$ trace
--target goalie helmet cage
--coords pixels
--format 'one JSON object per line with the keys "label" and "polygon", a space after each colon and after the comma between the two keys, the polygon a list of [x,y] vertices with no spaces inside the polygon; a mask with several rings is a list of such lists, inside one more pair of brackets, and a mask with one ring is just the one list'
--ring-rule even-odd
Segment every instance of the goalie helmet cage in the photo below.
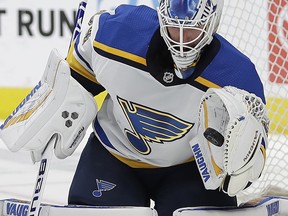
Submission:
{"label": "goalie helmet cage", "polygon": [[269,195],[284,195],[288,196],[288,104],[288,8],[288,0],[226,0],[224,4],[223,12],[218,32],[245,54],[251,58],[263,82],[266,98],[268,114],[270,118],[269,143],[267,150],[267,157],[266,164],[261,177],[248,189],[240,194],[238,198],[240,202],[245,202],[269,191]]}

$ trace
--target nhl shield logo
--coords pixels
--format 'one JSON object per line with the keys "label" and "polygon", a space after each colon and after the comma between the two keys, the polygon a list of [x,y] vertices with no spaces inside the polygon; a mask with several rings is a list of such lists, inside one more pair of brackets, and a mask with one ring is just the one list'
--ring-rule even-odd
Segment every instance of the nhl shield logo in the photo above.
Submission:
{"label": "nhl shield logo", "polygon": [[165,72],[163,77],[163,81],[167,83],[172,83],[173,82],[174,74],[170,72]]}

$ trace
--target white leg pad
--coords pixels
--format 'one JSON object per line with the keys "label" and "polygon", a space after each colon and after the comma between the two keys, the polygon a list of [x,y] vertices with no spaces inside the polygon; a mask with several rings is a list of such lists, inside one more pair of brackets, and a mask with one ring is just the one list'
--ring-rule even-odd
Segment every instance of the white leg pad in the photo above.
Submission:
{"label": "white leg pad", "polygon": [[[131,207],[125,206],[109,207],[101,206],[97,207],[93,206],[61,206],[53,205],[41,204],[39,216],[64,216],[62,215],[77,216],[81,215],[90,216],[156,216],[158,215],[155,209],[150,208],[146,207]],[[26,215],[28,211],[29,206],[29,202],[13,199],[7,199],[5,200],[0,200],[0,216],[21,215]]]}
{"label": "white leg pad", "polygon": [[274,197],[264,197],[248,203],[243,206],[235,208],[223,207],[194,207],[188,208],[190,207],[178,209],[174,211],[173,216],[229,216],[249,216],[253,215],[258,216],[288,216],[288,198]]}

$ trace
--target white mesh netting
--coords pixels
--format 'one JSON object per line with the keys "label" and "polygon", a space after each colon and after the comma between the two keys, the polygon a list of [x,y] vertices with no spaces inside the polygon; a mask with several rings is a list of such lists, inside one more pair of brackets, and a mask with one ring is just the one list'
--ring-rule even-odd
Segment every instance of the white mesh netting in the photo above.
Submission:
{"label": "white mesh netting", "polygon": [[269,142],[269,146],[267,150],[267,162],[262,177],[247,190],[238,196],[240,203],[257,197],[265,191],[269,190],[273,194],[283,194],[288,196],[288,54],[288,0],[225,0],[220,28],[218,32],[248,56],[254,62],[264,84],[265,93],[267,98],[267,104],[268,114],[270,118]]}

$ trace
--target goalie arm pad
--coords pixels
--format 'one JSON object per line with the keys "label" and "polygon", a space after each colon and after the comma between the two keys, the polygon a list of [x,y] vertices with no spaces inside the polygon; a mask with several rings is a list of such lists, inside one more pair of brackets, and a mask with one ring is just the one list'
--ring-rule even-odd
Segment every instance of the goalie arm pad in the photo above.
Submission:
{"label": "goalie arm pad", "polygon": [[0,136],[11,151],[28,150],[32,151],[32,160],[35,162],[41,160],[41,155],[47,144],[53,135],[57,135],[58,143],[55,147],[55,155],[59,158],[64,158],[72,154],[83,138],[87,128],[95,117],[97,110],[97,106],[93,96],[84,89],[75,79],[70,76],[70,69],[68,64],[59,54],[56,50],[52,50],[44,73],[39,83],[26,97],[5,121],[0,128]]}
{"label": "goalie arm pad", "polygon": [[203,172],[203,163],[202,170],[195,154],[195,144],[198,144],[200,150],[207,167],[207,172],[210,178],[206,180],[201,172],[204,184],[207,189],[214,189],[220,187],[231,196],[235,195],[246,187],[249,183],[254,181],[259,178],[264,166],[266,155],[265,151],[267,143],[267,136],[269,120],[267,116],[265,106],[260,98],[255,95],[231,86],[220,89],[209,89],[203,96],[199,111],[199,119],[198,136],[190,142],[194,153],[199,170]]}

